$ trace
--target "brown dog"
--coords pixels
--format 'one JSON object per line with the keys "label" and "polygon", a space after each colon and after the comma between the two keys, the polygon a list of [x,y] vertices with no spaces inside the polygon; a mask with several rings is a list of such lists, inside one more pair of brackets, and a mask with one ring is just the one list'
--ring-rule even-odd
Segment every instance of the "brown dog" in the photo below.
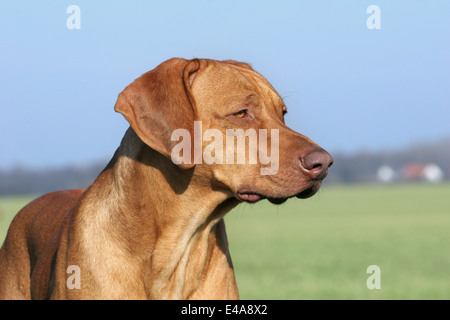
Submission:
{"label": "brown dog", "polygon": [[[59,191],[42,196],[23,208],[13,220],[0,253],[0,298],[11,299],[237,299],[238,292],[228,247],[223,216],[241,201],[254,202],[265,198],[274,203],[281,203],[291,197],[307,198],[318,190],[332,162],[331,156],[307,138],[286,127],[284,121],[285,105],[271,85],[247,64],[229,61],[171,59],[135,80],[119,96],[114,109],[123,114],[131,125],[111,161],[87,190]],[[236,129],[267,129],[266,142],[278,135],[281,143],[268,149],[277,159],[277,165],[271,174],[262,174],[262,161],[234,164],[234,153],[227,163],[199,161],[199,157],[209,146],[198,146],[192,141],[182,141],[193,146],[194,152],[184,149],[178,155],[186,161],[173,161],[173,150],[180,142],[172,136],[176,129],[182,129],[192,137],[207,140],[203,133],[212,128],[218,143],[218,133],[238,135]],[[226,145],[226,155],[215,148],[214,159],[223,160],[234,146]],[[195,132],[194,121],[201,121],[201,132]],[[244,155],[250,160],[251,150],[250,145]],[[250,134],[243,139],[250,144]]]}

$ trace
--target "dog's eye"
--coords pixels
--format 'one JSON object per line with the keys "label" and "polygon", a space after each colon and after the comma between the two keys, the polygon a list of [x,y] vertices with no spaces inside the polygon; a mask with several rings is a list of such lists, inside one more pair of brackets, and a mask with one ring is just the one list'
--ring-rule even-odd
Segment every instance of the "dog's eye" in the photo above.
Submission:
{"label": "dog's eye", "polygon": [[238,112],[233,114],[235,117],[240,118],[244,118],[247,114],[247,110],[245,109],[243,110],[242,110]]}

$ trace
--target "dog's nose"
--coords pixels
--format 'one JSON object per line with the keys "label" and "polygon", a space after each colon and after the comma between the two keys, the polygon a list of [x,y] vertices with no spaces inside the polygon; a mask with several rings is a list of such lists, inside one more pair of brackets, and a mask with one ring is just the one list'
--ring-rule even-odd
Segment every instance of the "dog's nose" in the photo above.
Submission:
{"label": "dog's nose", "polygon": [[313,179],[324,179],[328,173],[328,169],[333,163],[333,159],[331,155],[326,151],[322,149],[316,149],[306,155],[300,159],[301,165],[305,172]]}

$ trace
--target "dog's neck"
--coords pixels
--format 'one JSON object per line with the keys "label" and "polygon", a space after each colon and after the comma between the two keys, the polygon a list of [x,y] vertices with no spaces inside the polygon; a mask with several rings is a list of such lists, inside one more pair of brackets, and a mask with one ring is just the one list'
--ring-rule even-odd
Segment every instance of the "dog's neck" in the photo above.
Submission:
{"label": "dog's neck", "polygon": [[129,211],[131,207],[148,222],[148,213],[152,219],[151,224],[160,230],[181,224],[186,227],[187,222],[193,229],[197,229],[204,225],[222,218],[223,213],[216,210],[224,204],[228,207],[228,200],[236,205],[238,201],[230,198],[230,194],[221,188],[212,186],[212,173],[206,174],[203,168],[198,166],[191,169],[182,169],[176,165],[168,158],[149,147],[138,137],[131,127],[126,133],[114,157],[105,170],[110,169],[110,175],[113,182],[112,187],[117,194],[119,201],[118,205],[123,205]]}
{"label": "dog's neck", "polygon": [[[204,175],[196,174],[197,167],[187,170],[180,169],[165,157],[144,144],[130,128],[126,134],[114,157],[98,179],[108,179],[110,190],[95,190],[95,182],[91,191],[98,199],[99,193],[109,194],[103,199],[108,199],[108,211],[102,213],[100,218],[108,228],[107,232],[112,240],[119,239],[116,244],[127,244],[127,248],[117,248],[124,252],[129,252],[135,261],[140,261],[141,266],[140,271],[145,283],[147,296],[153,298],[189,298],[200,285],[201,279],[206,271],[208,260],[214,250],[220,249],[230,265],[224,225],[222,217],[239,202],[219,189],[212,190],[210,182],[205,180]],[[196,279],[186,279],[187,274],[196,276]]]}

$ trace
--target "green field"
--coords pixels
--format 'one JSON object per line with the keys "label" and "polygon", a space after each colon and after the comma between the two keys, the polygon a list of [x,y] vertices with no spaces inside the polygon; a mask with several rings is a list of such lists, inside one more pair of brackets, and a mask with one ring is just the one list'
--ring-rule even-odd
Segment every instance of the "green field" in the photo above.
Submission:
{"label": "green field", "polygon": [[[241,299],[450,299],[450,184],[414,184],[409,185],[375,186],[326,186],[313,198],[305,200],[291,199],[279,207],[264,201],[254,205],[242,204],[227,215],[227,231]],[[0,243],[4,238],[10,221],[17,210],[29,201],[29,197],[0,198]],[[381,289],[369,290],[365,284],[369,275],[365,271],[370,264],[380,266]]]}

